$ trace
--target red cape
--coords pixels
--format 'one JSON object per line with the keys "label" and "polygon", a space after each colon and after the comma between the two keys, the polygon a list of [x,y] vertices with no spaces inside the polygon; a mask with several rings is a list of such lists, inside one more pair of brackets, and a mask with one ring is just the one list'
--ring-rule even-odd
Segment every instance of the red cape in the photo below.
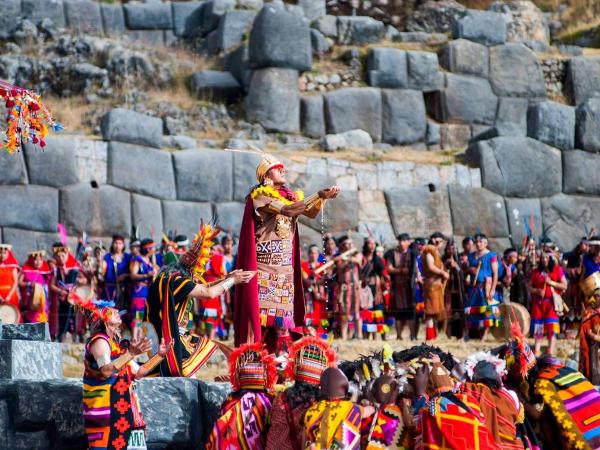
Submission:
{"label": "red cape", "polygon": [[5,261],[1,262],[0,261],[0,266],[7,268],[15,268],[19,269],[21,267],[20,266],[12,250],[8,250],[8,255]]}
{"label": "red cape", "polygon": [[[234,328],[235,334],[234,343],[236,347],[248,342],[249,329],[251,327],[254,337],[254,342],[260,342],[262,338],[259,310],[258,291],[258,277],[254,276],[248,284],[240,284],[235,287]],[[252,198],[248,196],[245,208],[239,236],[238,253],[236,263],[236,269],[256,271],[257,267],[256,248],[254,222],[254,210]],[[296,227],[293,242],[294,294],[294,321],[297,326],[302,326],[304,322],[305,311],[304,296],[302,281],[299,234]]]}

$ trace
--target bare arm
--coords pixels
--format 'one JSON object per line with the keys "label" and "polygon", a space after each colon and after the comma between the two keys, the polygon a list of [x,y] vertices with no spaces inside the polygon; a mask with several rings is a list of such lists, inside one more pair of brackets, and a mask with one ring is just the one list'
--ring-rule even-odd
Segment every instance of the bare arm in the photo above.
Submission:
{"label": "bare arm", "polygon": [[497,286],[498,280],[498,262],[497,260],[492,262],[491,266],[492,270],[492,282],[490,287],[490,291],[491,292],[487,293],[488,298],[494,297],[493,296]]}
{"label": "bare arm", "polygon": [[193,298],[214,298],[223,294],[229,290],[234,284],[247,283],[255,276],[256,272],[236,270],[231,272],[226,278],[210,286],[196,285],[190,293],[189,296]]}
{"label": "bare arm", "polygon": [[448,273],[442,269],[438,268],[435,264],[433,255],[429,254],[428,252],[425,256],[425,263],[429,271],[430,271],[435,274],[439,275],[445,278],[447,278]]}
{"label": "bare arm", "polygon": [[131,342],[130,350],[126,352],[114,361],[110,359],[111,351],[110,346],[105,339],[97,339],[91,346],[90,351],[97,363],[101,374],[104,379],[111,377],[115,373],[121,370],[121,368],[128,364],[135,356],[145,353],[151,349],[151,342],[147,337],[138,341]]}

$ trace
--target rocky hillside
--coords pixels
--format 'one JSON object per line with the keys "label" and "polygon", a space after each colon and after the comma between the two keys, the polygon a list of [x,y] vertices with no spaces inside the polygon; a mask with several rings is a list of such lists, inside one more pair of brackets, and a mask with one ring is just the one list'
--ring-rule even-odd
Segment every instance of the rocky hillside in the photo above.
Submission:
{"label": "rocky hillside", "polygon": [[[371,16],[344,16],[345,10],[319,0],[299,0],[297,4],[251,0],[218,0],[113,4],[79,0],[2,0],[0,77],[47,93],[56,113],[77,136],[55,137],[44,153],[31,146],[15,158],[1,157],[3,199],[15,213],[0,219],[5,241],[52,240],[56,222],[65,222],[72,233],[85,231],[100,238],[142,224],[148,229],[180,229],[217,211],[224,227],[238,228],[243,196],[252,183],[253,159],[219,150],[261,146],[287,159],[293,182],[309,191],[331,181],[343,185],[345,198],[326,215],[327,224],[308,222],[310,240],[318,240],[320,230],[373,232],[389,242],[400,230],[423,235],[437,228],[460,237],[479,229],[496,239],[499,247],[519,242],[525,217],[530,217],[563,247],[571,246],[584,230],[600,223],[598,171],[600,167],[600,102],[595,96],[600,87],[600,58],[584,47],[552,43],[551,18],[529,1],[493,2],[487,10],[474,10],[449,0],[421,2],[401,21],[384,21]],[[42,218],[29,218],[22,208],[34,204]]]}

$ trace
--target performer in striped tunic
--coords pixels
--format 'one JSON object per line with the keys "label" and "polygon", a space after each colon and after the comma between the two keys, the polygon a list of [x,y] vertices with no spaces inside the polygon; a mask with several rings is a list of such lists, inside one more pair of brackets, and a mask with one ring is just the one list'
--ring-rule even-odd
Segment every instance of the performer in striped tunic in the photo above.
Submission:
{"label": "performer in striped tunic", "polygon": [[155,373],[165,376],[176,376],[191,377],[210,357],[218,345],[207,337],[198,336],[190,331],[193,326],[192,314],[193,298],[213,298],[218,297],[230,289],[234,284],[247,283],[255,276],[255,272],[237,270],[230,273],[225,278],[210,285],[205,285],[204,276],[212,245],[212,240],[220,231],[208,225],[204,225],[185,254],[181,255],[178,262],[163,267],[150,286],[147,299],[148,320],[155,327],[158,337],[164,339],[167,344],[172,343],[164,360]]}

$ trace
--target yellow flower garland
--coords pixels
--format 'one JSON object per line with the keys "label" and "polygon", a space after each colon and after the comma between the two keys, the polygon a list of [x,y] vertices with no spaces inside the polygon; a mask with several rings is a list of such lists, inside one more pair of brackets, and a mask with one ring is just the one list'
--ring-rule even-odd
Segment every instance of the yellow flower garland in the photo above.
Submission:
{"label": "yellow flower garland", "polygon": [[[287,206],[296,202],[291,201],[284,197],[272,186],[267,185],[263,185],[256,188],[251,192],[250,196],[254,199],[259,196],[262,195],[273,198],[281,202]],[[296,191],[296,201],[300,201],[304,200],[304,193],[301,191]]]}

